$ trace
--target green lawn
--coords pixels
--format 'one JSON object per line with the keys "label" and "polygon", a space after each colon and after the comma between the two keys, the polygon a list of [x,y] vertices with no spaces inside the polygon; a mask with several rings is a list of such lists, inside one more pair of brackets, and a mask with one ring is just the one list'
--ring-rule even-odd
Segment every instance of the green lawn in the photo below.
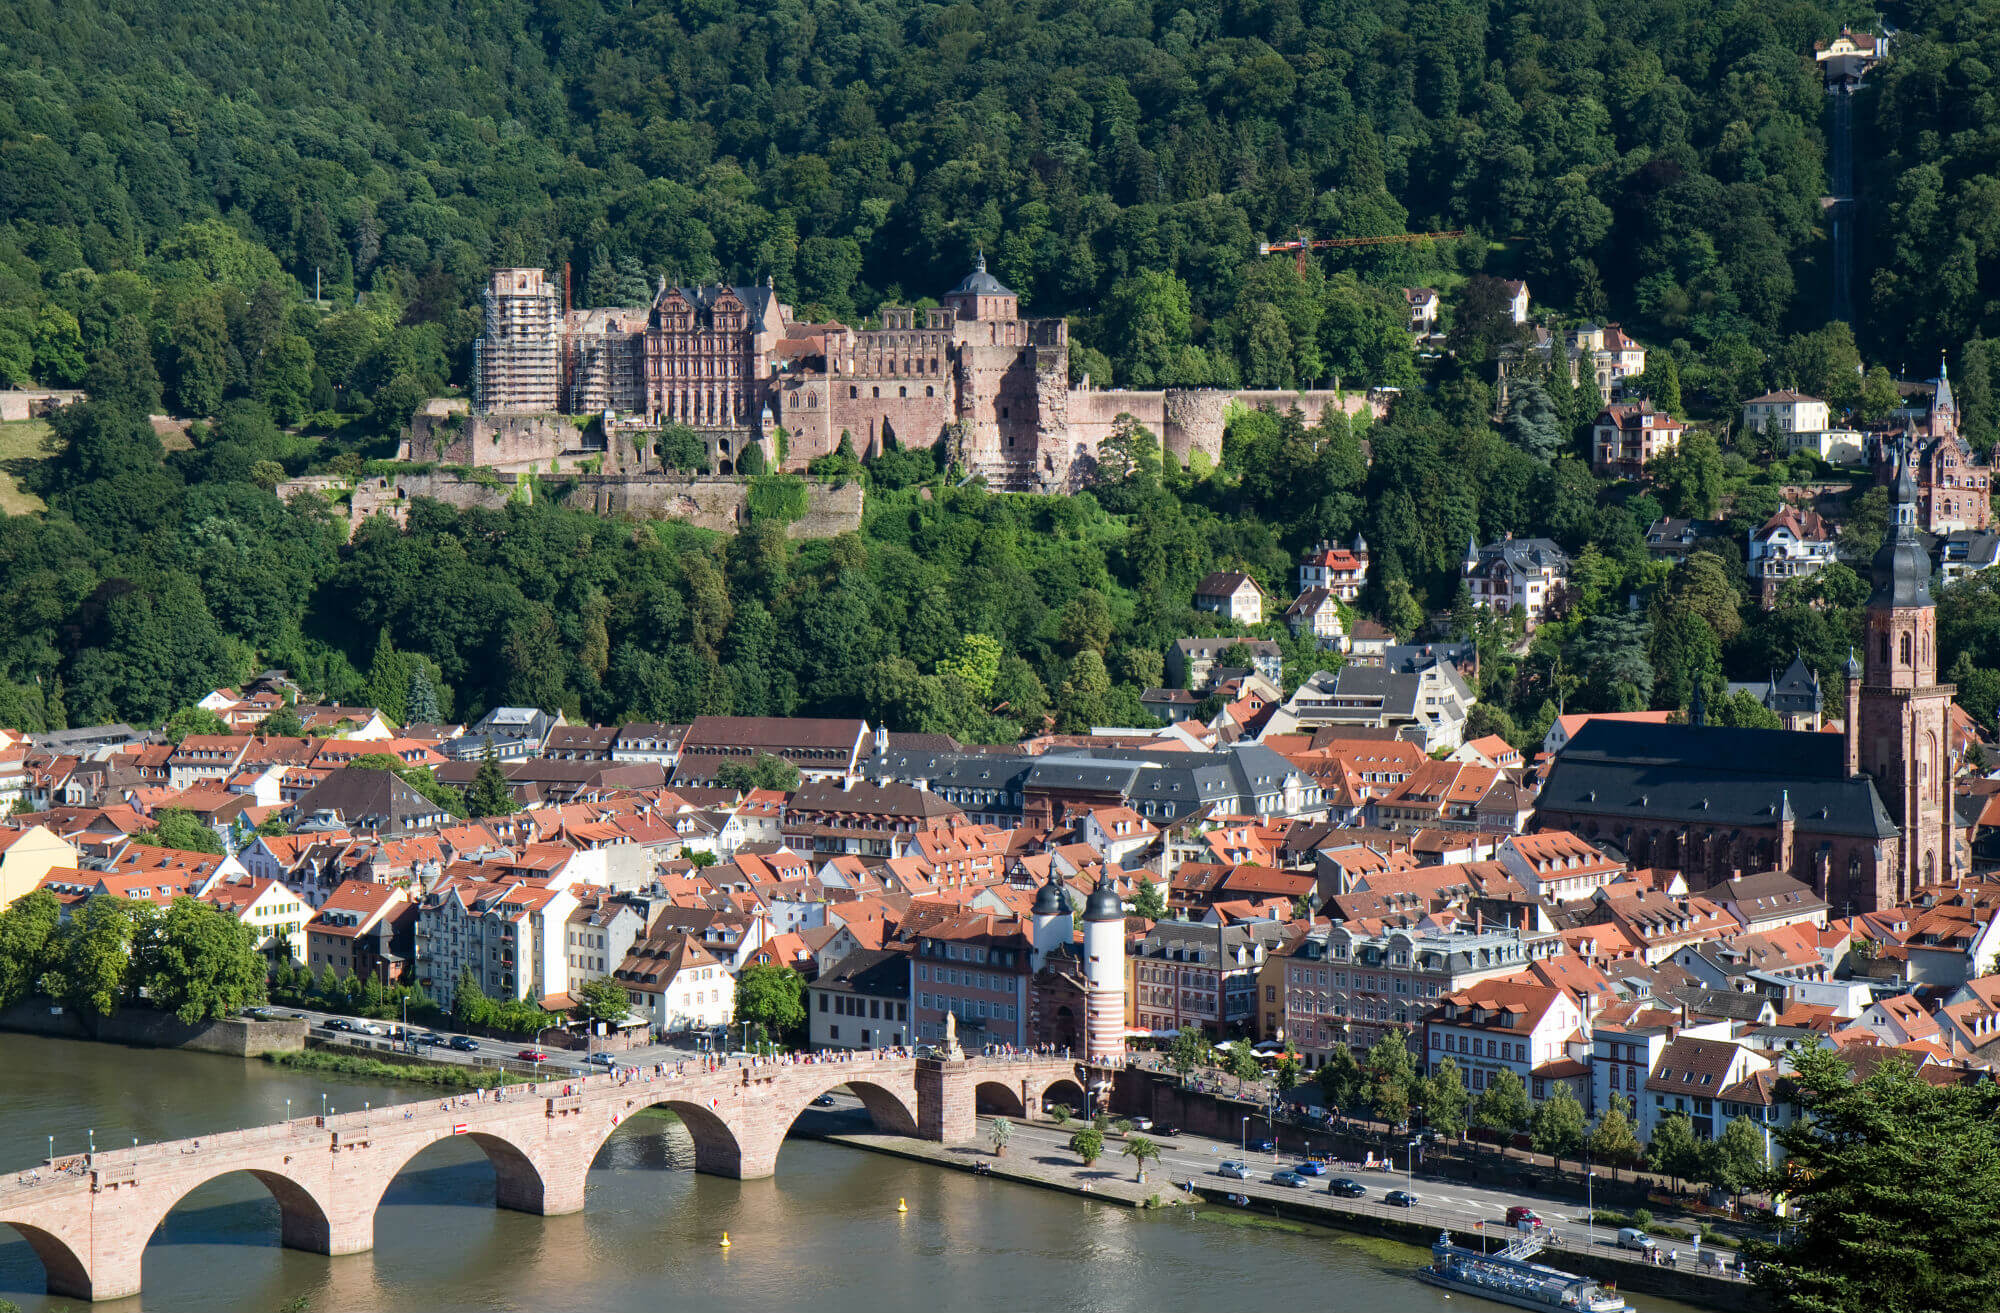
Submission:
{"label": "green lawn", "polygon": [[0,510],[10,515],[39,512],[46,508],[42,499],[24,489],[20,483],[20,476],[27,464],[41,459],[43,442],[51,430],[46,421],[36,419],[0,423]]}

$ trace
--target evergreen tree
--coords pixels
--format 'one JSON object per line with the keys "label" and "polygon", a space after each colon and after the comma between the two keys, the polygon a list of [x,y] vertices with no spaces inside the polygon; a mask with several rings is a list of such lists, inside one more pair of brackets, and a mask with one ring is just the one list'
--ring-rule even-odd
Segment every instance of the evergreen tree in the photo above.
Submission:
{"label": "evergreen tree", "polygon": [[438,691],[430,672],[430,663],[424,659],[412,663],[404,704],[405,724],[435,724],[441,722],[442,710],[439,704]]}
{"label": "evergreen tree", "polygon": [[1631,1102],[1621,1096],[1613,1095],[1609,1107],[1601,1114],[1588,1139],[1593,1160],[1615,1167],[1628,1165],[1638,1159],[1640,1148],[1631,1120]]}
{"label": "evergreen tree", "polygon": [[518,808],[504,771],[489,748],[476,772],[465,796],[466,807],[473,820],[513,814]]}

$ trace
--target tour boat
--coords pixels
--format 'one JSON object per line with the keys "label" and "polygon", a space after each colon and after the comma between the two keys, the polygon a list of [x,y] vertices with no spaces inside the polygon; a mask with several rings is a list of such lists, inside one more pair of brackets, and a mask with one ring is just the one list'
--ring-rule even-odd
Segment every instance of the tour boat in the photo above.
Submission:
{"label": "tour boat", "polygon": [[1579,1313],[1628,1313],[1629,1305],[1612,1287],[1600,1286],[1595,1280],[1529,1261],[1543,1246],[1530,1234],[1491,1254],[1453,1244],[1448,1232],[1442,1232],[1432,1249],[1432,1263],[1416,1273],[1426,1283],[1521,1308],[1575,1310]]}

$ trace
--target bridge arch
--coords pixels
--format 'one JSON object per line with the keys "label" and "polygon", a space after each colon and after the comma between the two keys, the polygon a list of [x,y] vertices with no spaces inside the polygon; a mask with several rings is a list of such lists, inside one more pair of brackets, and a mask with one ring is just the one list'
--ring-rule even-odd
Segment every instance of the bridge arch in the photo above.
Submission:
{"label": "bridge arch", "polygon": [[48,1230],[24,1221],[11,1220],[0,1215],[0,1233],[10,1226],[27,1243],[42,1264],[48,1293],[59,1297],[90,1299],[92,1294],[92,1281],[86,1262],[65,1239]]}
{"label": "bridge arch", "polygon": [[226,1165],[211,1173],[192,1178],[183,1186],[179,1184],[137,1220],[131,1232],[138,1245],[140,1258],[170,1213],[196,1191],[230,1177],[240,1175],[252,1177],[272,1195],[280,1210],[280,1242],[283,1247],[325,1254],[333,1252],[333,1228],[328,1205],[307,1186],[282,1171],[273,1168]]}
{"label": "bridge arch", "polygon": [[615,1121],[608,1121],[589,1148],[589,1153],[582,1156],[586,1170],[616,1130],[635,1113],[657,1106],[677,1115],[693,1141],[697,1172],[740,1178],[744,1173],[745,1157],[744,1146],[735,1127],[707,1103],[679,1097],[654,1097],[637,1101]]}
{"label": "bridge arch", "polygon": [[1025,1083],[1009,1084],[994,1080],[982,1080],[975,1087],[975,1109],[979,1115],[1001,1115],[1019,1118],[1028,1115],[1028,1106],[1024,1101],[1022,1089]]}
{"label": "bridge arch", "polygon": [[917,1110],[906,1095],[877,1082],[853,1079],[842,1079],[831,1075],[824,1087],[812,1090],[800,1100],[780,1127],[780,1137],[786,1134],[799,1115],[821,1096],[844,1088],[861,1100],[877,1133],[916,1137],[920,1135]]}
{"label": "bridge arch", "polygon": [[471,1131],[458,1136],[447,1126],[397,1156],[374,1184],[366,1215],[371,1229],[390,1185],[418,1158],[440,1142],[467,1139],[481,1150],[495,1172],[495,1206],[536,1214],[563,1210],[550,1208],[549,1183],[541,1166],[527,1151],[504,1136],[490,1131]]}
{"label": "bridge arch", "polygon": [[1066,1105],[1075,1113],[1080,1114],[1088,1110],[1089,1102],[1083,1087],[1073,1076],[1061,1075],[1046,1079],[1034,1096],[1029,1108],[1040,1110],[1050,1101]]}

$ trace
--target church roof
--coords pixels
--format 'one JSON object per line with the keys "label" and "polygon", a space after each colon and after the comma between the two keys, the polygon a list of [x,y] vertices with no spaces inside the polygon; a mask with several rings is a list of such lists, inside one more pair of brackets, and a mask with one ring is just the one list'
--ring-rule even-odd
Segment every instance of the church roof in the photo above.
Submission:
{"label": "church roof", "polygon": [[1778,712],[1818,712],[1822,710],[1821,686],[1817,674],[1804,662],[1802,653],[1796,653],[1794,660],[1782,674],[1773,677],[1766,701],[1767,707]]}
{"label": "church roof", "polygon": [[1016,294],[988,272],[982,251],[977,257],[974,269],[952,291],[952,295],[1014,296]]}
{"label": "church roof", "polygon": [[1584,725],[1555,761],[1538,801],[1541,811],[1618,818],[1680,821],[1710,828],[1773,826],[1788,805],[1800,835],[1831,834],[1891,837],[1898,833],[1869,778],[1847,776],[1843,736],[1830,734],[1647,723],[1593,719]]}

